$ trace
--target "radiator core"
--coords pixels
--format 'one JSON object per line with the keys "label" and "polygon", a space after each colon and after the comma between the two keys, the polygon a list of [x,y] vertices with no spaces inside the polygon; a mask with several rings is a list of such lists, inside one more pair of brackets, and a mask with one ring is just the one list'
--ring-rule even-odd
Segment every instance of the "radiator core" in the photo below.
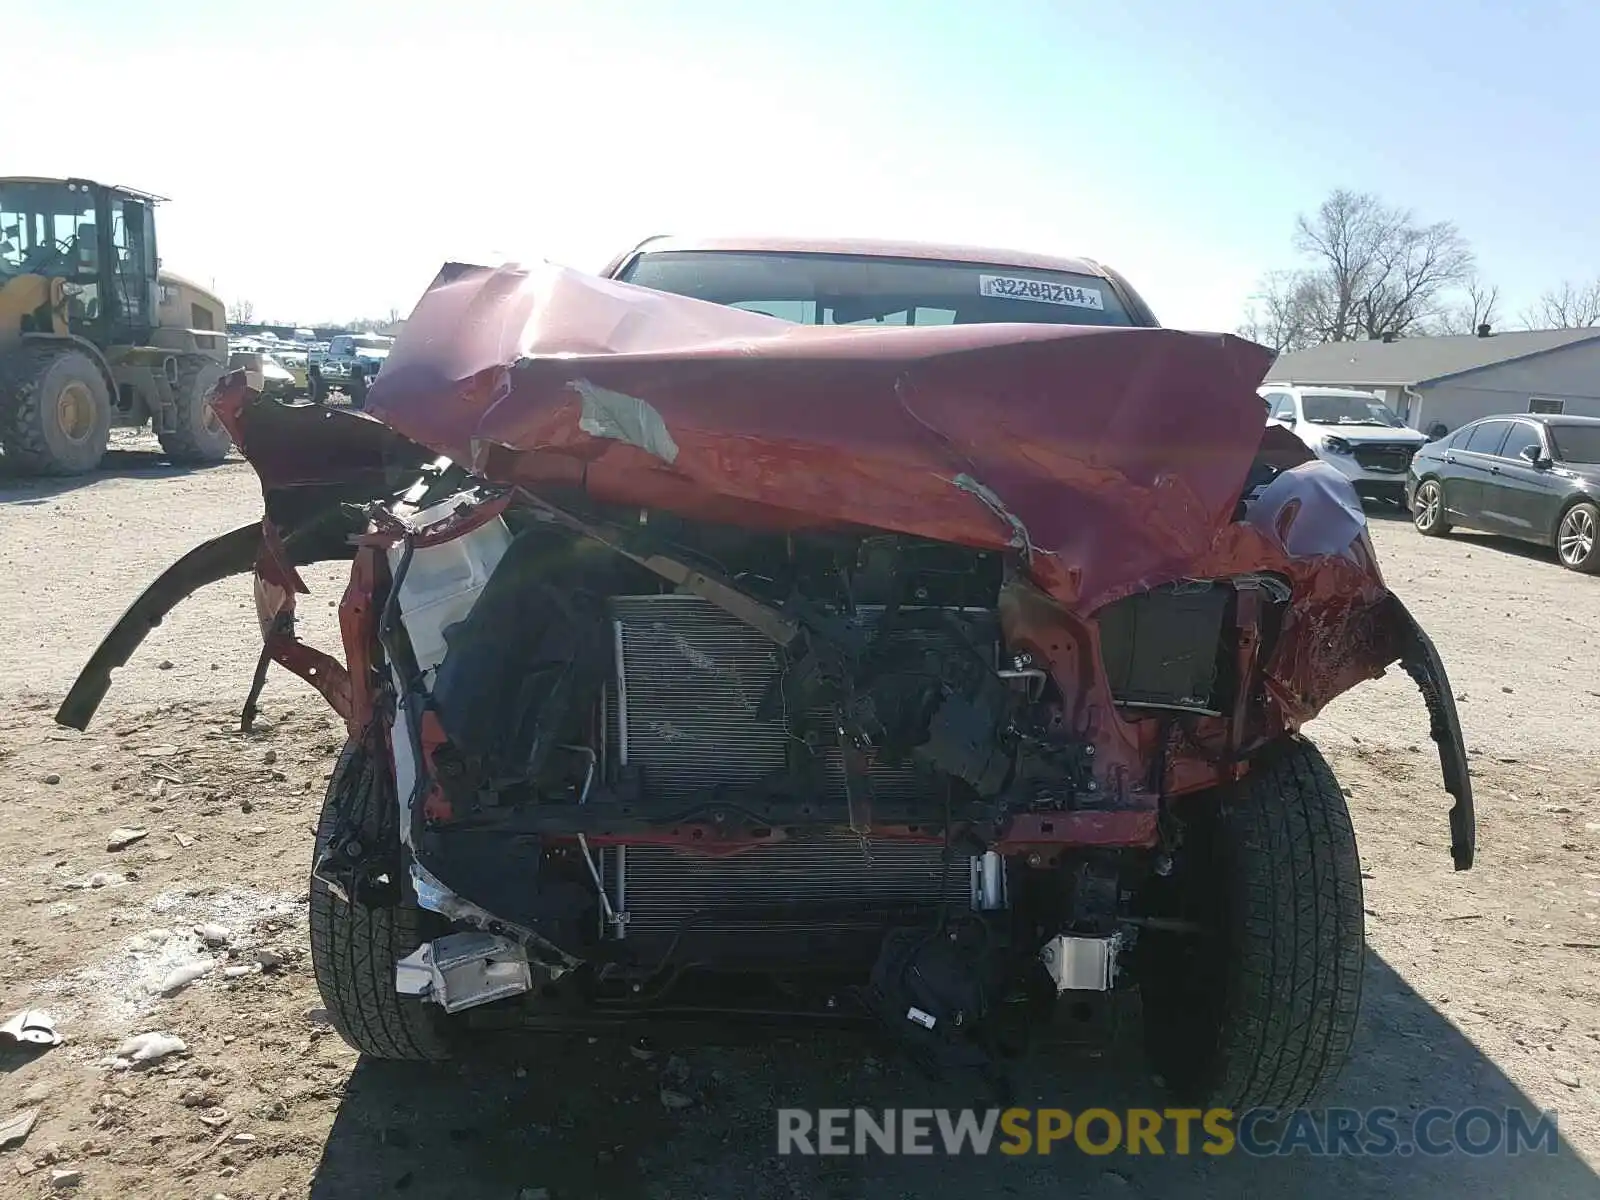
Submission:
{"label": "radiator core", "polygon": [[[782,721],[760,719],[757,710],[784,666],[778,647],[751,628],[700,597],[666,594],[612,598],[615,679],[606,700],[608,756],[613,764],[640,771],[645,800],[689,801],[719,786],[752,786],[787,772],[787,752],[796,740]],[[609,849],[600,863],[608,895],[627,921],[610,932],[667,933],[693,918],[699,929],[717,929],[717,911],[748,905],[795,905],[795,915],[774,924],[819,929],[871,910],[931,909],[944,898],[965,907],[992,908],[1004,906],[1004,865],[995,854],[944,865],[942,844],[860,838],[847,829],[827,829],[730,856],[713,857],[667,847],[636,845]],[[931,815],[937,815],[938,794],[932,781],[907,764],[892,768],[874,764],[870,772],[875,794],[903,800],[926,795]],[[841,824],[847,809],[841,756],[836,746],[817,748],[825,803],[836,804]],[[894,635],[923,638],[950,635],[910,630]]]}

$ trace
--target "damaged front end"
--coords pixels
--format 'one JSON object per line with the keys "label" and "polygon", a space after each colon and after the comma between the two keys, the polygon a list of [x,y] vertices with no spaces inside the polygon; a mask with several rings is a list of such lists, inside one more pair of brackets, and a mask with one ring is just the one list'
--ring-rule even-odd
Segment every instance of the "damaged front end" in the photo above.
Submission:
{"label": "damaged front end", "polygon": [[[171,569],[112,631],[57,716],[80,729],[139,640],[187,591],[227,574],[253,571],[268,662],[295,670],[330,702],[379,771],[393,836],[345,820],[320,844],[315,876],[347,905],[415,905],[439,918],[438,935],[395,953],[399,993],[443,1008],[547,1023],[681,1013],[879,1019],[916,1053],[945,1064],[988,1064],[1007,1023],[1043,1028],[1138,976],[1142,937],[1209,935],[1189,907],[1159,901],[1189,845],[1189,816],[1237,789],[1334,696],[1400,662],[1424,691],[1450,794],[1450,849],[1458,870],[1472,865],[1473,809],[1459,725],[1438,653],[1379,575],[1358,503],[1344,480],[1260,422],[1261,349],[1231,338],[1148,330],[1021,326],[799,330],[768,318],[574,275],[452,268],[428,291],[361,413],[265,402],[231,379],[215,406],[264,481],[267,519],[203,547]],[[340,556],[354,560],[340,612],[342,663],[294,636],[297,565]]]}

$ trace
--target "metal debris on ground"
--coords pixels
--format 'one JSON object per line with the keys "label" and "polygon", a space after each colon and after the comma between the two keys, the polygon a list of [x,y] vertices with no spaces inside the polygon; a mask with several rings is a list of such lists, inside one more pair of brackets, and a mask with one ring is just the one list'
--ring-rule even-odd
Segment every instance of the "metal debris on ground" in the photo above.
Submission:
{"label": "metal debris on ground", "polygon": [[38,1009],[26,1009],[17,1013],[0,1026],[0,1035],[12,1039],[16,1044],[49,1047],[57,1045],[64,1039],[56,1029],[54,1021],[48,1012]]}

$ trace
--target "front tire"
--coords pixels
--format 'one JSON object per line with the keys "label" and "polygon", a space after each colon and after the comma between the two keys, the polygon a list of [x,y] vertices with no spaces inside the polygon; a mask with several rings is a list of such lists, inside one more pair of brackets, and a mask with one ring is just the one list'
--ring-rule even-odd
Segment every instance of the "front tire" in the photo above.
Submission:
{"label": "front tire", "polygon": [[1560,562],[1568,569],[1583,573],[1600,573],[1600,509],[1592,502],[1580,501],[1565,511],[1558,526],[1555,544]]}
{"label": "front tire", "polygon": [[190,355],[181,359],[176,387],[177,409],[172,430],[157,434],[162,448],[175,463],[199,465],[222,462],[232,445],[231,437],[210,404],[212,393],[225,374],[223,368],[216,360],[202,355]]}
{"label": "front tire", "polygon": [[1184,911],[1209,931],[1201,935],[1146,935],[1139,950],[1148,966],[1143,983],[1147,1042],[1152,1064],[1184,1101],[1241,1112],[1260,1106],[1285,1110],[1308,1104],[1336,1078],[1352,1043],[1359,1011],[1364,957],[1364,920],[1359,860],[1347,806],[1337,780],[1312,742],[1291,735],[1259,756],[1245,780],[1219,796],[1212,807],[1191,814],[1174,883]]}
{"label": "front tire", "polygon": [[[395,963],[429,938],[425,926],[431,916],[416,906],[409,889],[402,886],[402,900],[391,907],[370,907],[340,898],[314,873],[310,883],[310,939],[315,980],[334,1028],[346,1042],[361,1053],[384,1060],[437,1061],[451,1057],[453,1046],[446,1014],[435,1005],[397,994],[395,984]],[[346,746],[332,773],[318,828],[313,863],[317,862],[343,820],[350,823],[369,848],[398,842],[397,818],[390,789],[379,775],[366,748],[353,741]]]}
{"label": "front tire", "polygon": [[27,475],[68,476],[89,473],[98,467],[108,446],[112,414],[110,391],[99,367],[88,354],[72,345],[52,342],[34,344],[25,342],[0,383],[9,396],[0,393],[0,441],[11,469]]}
{"label": "front tire", "polygon": [[1442,484],[1437,479],[1424,479],[1416,488],[1413,500],[1413,521],[1418,532],[1425,536],[1442,536],[1450,532],[1451,527],[1445,519],[1445,498]]}

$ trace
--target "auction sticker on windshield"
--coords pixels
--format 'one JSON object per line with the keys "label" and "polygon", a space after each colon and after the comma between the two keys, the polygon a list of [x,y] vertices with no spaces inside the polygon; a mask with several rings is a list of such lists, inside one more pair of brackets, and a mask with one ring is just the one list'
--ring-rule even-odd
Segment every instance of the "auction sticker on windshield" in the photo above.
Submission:
{"label": "auction sticker on windshield", "polygon": [[982,296],[1004,298],[1100,310],[1104,309],[1103,294],[1099,289],[1036,279],[983,274],[979,276],[979,291]]}

